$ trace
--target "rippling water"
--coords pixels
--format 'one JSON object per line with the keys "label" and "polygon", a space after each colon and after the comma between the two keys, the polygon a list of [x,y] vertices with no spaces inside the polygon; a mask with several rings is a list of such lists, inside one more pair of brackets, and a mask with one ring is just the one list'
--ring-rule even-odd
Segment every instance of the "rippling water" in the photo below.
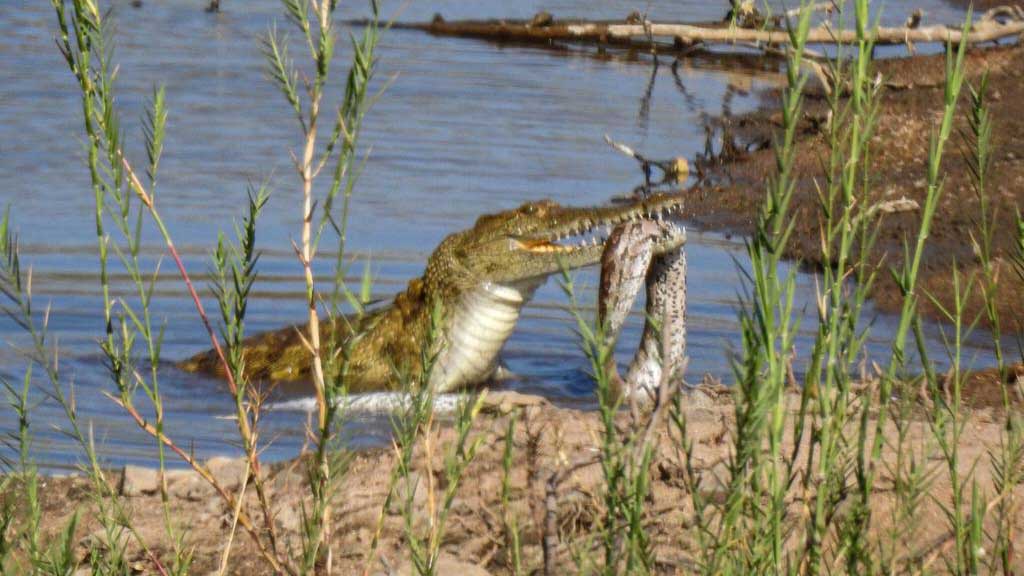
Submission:
{"label": "rippling water", "polygon": [[[740,69],[704,58],[679,67],[679,87],[667,66],[660,67],[645,105],[651,77],[650,61],[624,55],[601,59],[582,52],[557,52],[391,30],[383,35],[378,86],[392,82],[368,117],[362,139],[370,155],[353,208],[350,246],[359,258],[371,261],[379,297],[388,297],[421,272],[425,257],[446,234],[467,227],[481,214],[513,207],[526,200],[550,197],[564,203],[598,203],[638,184],[635,163],[610,151],[601,138],[607,133],[656,157],[693,156],[704,148],[702,120],[705,116],[748,110],[759,103],[758,92],[778,81],[769,72]],[[265,79],[257,40],[282,13],[275,0],[226,1],[223,14],[205,15],[200,2],[146,0],[142,9],[115,2],[119,103],[133,158],[142,164],[139,118],[155,84],[165,84],[170,114],[158,193],[160,208],[193,273],[206,271],[210,246],[241,214],[247,183],[270,179],[274,192],[263,219],[259,243],[265,254],[248,325],[251,331],[275,328],[303,317],[300,269],[288,245],[299,229],[298,190],[287,151],[298,143],[296,127],[282,98]],[[46,2],[3,2],[0,11],[0,200],[10,205],[21,236],[25,262],[33,266],[36,302],[51,304],[50,331],[59,343],[65,384],[74,386],[78,407],[111,464],[151,460],[153,443],[99,393],[109,387],[96,342],[102,330],[91,197],[81,142],[80,106],[73,82],[53,44],[54,17]],[[728,379],[727,347],[736,343],[737,274],[733,258],[742,258],[742,243],[691,229],[687,251],[690,260],[689,345],[691,378],[709,373]],[[591,388],[557,284],[550,282],[538,294],[506,348],[505,360],[522,377],[508,385],[581,406],[590,402]],[[160,371],[169,427],[179,443],[205,455],[233,450],[234,423],[222,417],[233,410],[219,382],[178,372],[168,365]],[[437,11],[448,17],[528,17],[542,7],[561,17],[620,18],[636,7],[634,2],[469,2],[451,1],[411,3],[401,14],[403,20],[425,20]],[[205,336],[175,274],[167,265],[157,285],[155,317],[167,322],[164,358],[176,361],[206,347]],[[56,407],[44,401],[34,413],[37,456],[49,466],[73,465],[79,458],[56,428],[64,422]],[[264,425],[271,458],[294,455],[301,443],[305,414],[283,410],[272,413]],[[720,3],[685,1],[648,3],[652,18],[707,21],[721,16]],[[0,374],[17,382],[24,369],[14,347],[25,340],[6,320],[0,326]],[[376,444],[387,435],[386,417],[357,420],[349,429],[355,443]],[[146,266],[152,268],[163,254],[152,230],[146,230]],[[877,318],[872,350],[885,350],[889,319]],[[642,319],[635,316],[619,352],[626,362]],[[935,4],[929,12],[934,20],[955,21],[960,12]],[[10,410],[0,410],[0,432],[16,425]],[[121,294],[129,289],[126,277],[116,274],[112,281]],[[813,280],[801,275],[804,306]],[[805,331],[797,347],[806,352],[813,336]],[[589,270],[578,277],[592,288],[597,276]],[[343,70],[334,73],[333,94],[339,94]],[[891,20],[902,20],[901,7],[890,4]],[[970,351],[984,363],[989,354],[979,347]],[[346,17],[362,15],[358,7],[346,5]]]}

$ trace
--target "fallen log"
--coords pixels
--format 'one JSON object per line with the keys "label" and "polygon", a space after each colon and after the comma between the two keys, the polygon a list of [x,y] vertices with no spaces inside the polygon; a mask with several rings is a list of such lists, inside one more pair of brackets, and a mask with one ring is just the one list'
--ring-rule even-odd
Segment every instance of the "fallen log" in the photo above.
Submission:
{"label": "fallen log", "polygon": [[[762,30],[739,28],[720,28],[712,29],[683,24],[652,24],[648,27],[652,37],[671,37],[686,43],[702,42],[727,44],[737,42],[757,42],[771,45],[788,44],[791,38],[786,30]],[[876,31],[876,44],[895,44],[948,42],[958,44],[964,42],[962,30],[941,25],[915,28],[897,27],[879,27]],[[1024,34],[1024,21],[1015,20],[1004,23],[996,20],[985,20],[975,24],[965,40],[969,43],[981,43]],[[857,41],[857,33],[853,30],[836,30],[826,24],[810,29],[807,40],[808,44],[849,44]],[[605,32],[600,32],[600,27],[576,26],[570,29],[582,37],[593,37],[603,33],[616,37],[629,37],[646,35],[644,27],[633,25],[615,25],[607,27]]]}
{"label": "fallen log", "polygon": [[[441,36],[468,37],[500,41],[529,43],[580,42],[634,47],[685,50],[699,44],[736,45],[762,44],[770,46],[788,44],[791,38],[785,27],[773,26],[750,28],[730,25],[724,22],[696,23],[657,23],[631,15],[624,21],[555,20],[548,13],[541,13],[529,20],[471,20],[449,21],[438,15],[430,23],[394,23],[393,28],[418,30]],[[943,25],[921,26],[913,18],[903,27],[879,27],[876,31],[876,44],[953,43],[982,43],[1024,35],[1024,11],[1011,7],[1000,7],[988,11],[975,20],[966,40],[960,28]],[[838,30],[827,21],[809,30],[808,44],[850,44],[857,40],[855,30]]]}
{"label": "fallen log", "polygon": [[[436,14],[432,22],[397,22],[391,25],[392,29],[416,30],[439,36],[482,39],[500,42],[532,44],[550,44],[556,42],[574,42],[595,43],[645,49],[655,46],[657,42],[645,35],[632,36],[608,34],[607,30],[615,30],[617,26],[633,26],[622,21],[554,20],[546,21],[539,15],[530,20],[512,19],[468,20],[448,21]],[[709,29],[726,28],[727,24],[715,22],[694,24]],[[362,25],[364,20],[352,20],[351,25]]]}

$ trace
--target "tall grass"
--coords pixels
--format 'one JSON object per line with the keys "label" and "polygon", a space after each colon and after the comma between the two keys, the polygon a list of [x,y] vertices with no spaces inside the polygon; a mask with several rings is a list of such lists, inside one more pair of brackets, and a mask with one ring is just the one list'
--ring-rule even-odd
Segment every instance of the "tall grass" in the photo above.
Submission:
{"label": "tall grass", "polygon": [[[311,353],[320,404],[315,465],[311,469],[312,500],[301,559],[297,563],[278,540],[259,458],[258,429],[264,393],[248,385],[242,348],[247,301],[256,277],[256,220],[267,198],[266,187],[250,191],[249,211],[236,233],[236,243],[220,240],[213,258],[214,291],[220,310],[222,346],[156,204],[157,179],[168,113],[164,89],[156,89],[142,126],[147,162],[143,179],[126,157],[114,94],[116,71],[107,17],[95,0],[74,1],[52,0],[58,27],[57,44],[80,90],[86,140],[87,162],[93,190],[105,336],[101,343],[115,392],[108,394],[156,443],[166,535],[174,550],[168,566],[152,557],[160,573],[187,574],[192,557],[170,505],[164,473],[166,449],[172,451],[214,487],[271,568],[276,572],[309,573],[322,558],[330,572],[330,503],[340,459],[331,425],[337,403],[325,381],[316,326],[318,297],[312,292],[311,263],[320,236],[328,222],[333,224],[343,245],[348,202],[358,173],[349,170],[355,152],[360,123],[365,111],[377,36],[375,19],[353,46],[353,63],[333,132],[322,151],[317,150],[316,124],[334,50],[333,1],[284,1],[287,13],[305,36],[316,68],[315,81],[306,86],[310,101],[309,116],[303,116],[296,89],[297,73],[280,53],[272,35],[268,42],[272,74],[297,112],[306,137],[300,169],[305,205],[301,259],[307,277],[311,312]],[[246,459],[246,476],[237,495],[227,492],[205,466],[173,440],[165,428],[158,369],[164,331],[151,316],[153,288],[160,267],[145,271],[139,257],[143,226],[155,226],[179,272],[221,362],[235,404],[239,436]],[[8,268],[5,275],[5,293],[15,305],[10,312],[31,335],[36,349],[33,361],[47,368],[53,396],[65,407],[72,433],[89,457],[96,499],[114,551],[124,549],[116,524],[131,532],[127,517],[103,474],[90,442],[80,429],[72,402],[64,395],[55,365],[46,352],[45,330],[36,329],[28,291],[21,279],[16,248],[8,241]],[[312,238],[312,180],[325,165],[334,161],[334,177],[316,238]],[[131,300],[113,298],[110,283],[111,253],[127,273],[135,294]],[[242,501],[249,478],[254,483],[262,519],[261,526],[243,510]],[[27,430],[27,388],[14,401]],[[343,185],[345,202],[340,217],[330,209]],[[220,571],[226,570],[231,544],[225,547]],[[18,435],[22,447],[29,441],[27,433]],[[137,404],[140,389],[147,406]]]}
{"label": "tall grass", "polygon": [[[403,400],[392,415],[393,448],[395,461],[387,482],[385,496],[378,514],[376,525],[366,556],[363,574],[369,574],[378,558],[378,547],[384,528],[385,516],[396,500],[403,520],[404,544],[408,550],[411,569],[420,576],[435,576],[438,572],[441,553],[449,517],[459,488],[466,477],[467,469],[476,457],[483,438],[471,433],[486,396],[486,391],[475,398],[463,397],[458,401],[453,422],[454,435],[441,456],[440,479],[434,479],[434,469],[441,447],[433,444],[441,438],[435,405],[436,393],[428,383],[440,352],[440,324],[443,320],[440,305],[435,305],[432,310],[428,331],[420,350],[420,378],[412,378],[406,371],[396,369],[395,375],[404,393]],[[422,450],[423,462],[422,473],[416,474],[414,461],[418,447]]]}
{"label": "tall grass", "polygon": [[[31,411],[38,395],[32,393],[34,387],[43,398],[54,403],[62,409],[67,424],[59,431],[79,447],[85,460],[80,468],[88,479],[88,498],[97,504],[95,517],[100,527],[100,537],[94,542],[90,562],[93,571],[100,574],[118,574],[127,570],[126,535],[132,535],[144,550],[148,549],[133,528],[123,501],[110,484],[97,456],[90,426],[83,426],[78,414],[73,389],[66,388],[60,368],[58,351],[48,336],[49,310],[36,311],[33,301],[31,272],[22,269],[17,238],[11,227],[8,211],[0,223],[0,291],[3,297],[2,312],[28,335],[29,345],[21,351],[27,365],[20,387],[3,380],[11,408],[18,421],[17,431],[3,442],[13,447],[18,459],[2,463],[6,475],[0,484],[2,501],[0,523],[4,528],[0,541],[0,569],[47,574],[67,574],[79,566],[73,553],[78,515],[73,515],[58,536],[46,543],[42,532],[41,483],[38,468],[32,458]],[[166,571],[155,558],[151,557],[154,563]]]}
{"label": "tall grass", "polygon": [[[965,75],[963,46],[948,49],[943,114],[929,151],[927,187],[917,239],[893,274],[904,296],[888,364],[876,380],[858,366],[870,327],[861,324],[863,306],[876,277],[879,263],[871,258],[884,205],[873,191],[878,183],[870,168],[870,151],[880,85],[871,69],[874,30],[866,0],[840,5],[852,8],[858,39],[853,47],[839,46],[830,67],[831,77],[841,79],[847,93],[828,93],[830,119],[824,137],[828,145],[818,203],[823,264],[818,281],[815,340],[798,405],[788,403],[783,389],[793,351],[794,318],[792,277],[777,275],[793,218],[788,209],[792,192],[793,132],[800,116],[800,24],[792,26],[793,43],[782,107],[783,126],[775,144],[778,174],[769,186],[753,238],[748,242],[747,305],[740,313],[743,339],[736,363],[736,421],[724,503],[710,502],[699,490],[700,473],[693,468],[693,446],[681,408],[674,418],[694,510],[694,539],[698,544],[701,573],[815,573],[838,571],[855,574],[926,570],[950,547],[953,551],[947,568],[956,574],[979,571],[990,536],[983,528],[986,513],[1012,502],[1014,446],[1014,416],[1007,403],[1007,435],[992,455],[997,494],[986,497],[970,471],[965,476],[959,449],[965,424],[961,401],[964,378],[963,343],[975,320],[965,317],[966,302],[975,283],[953,271],[954,307],[944,312],[952,326],[947,355],[952,368],[942,383],[931,367],[922,338],[917,279],[932,220],[942,192],[941,161],[950,136]],[[944,464],[953,500],[938,503],[949,521],[951,546],[923,556],[906,548],[922,546],[910,537],[935,479],[933,448]],[[912,332],[934,400],[926,410],[933,440],[922,447],[909,442],[916,412],[907,360],[907,339]],[[884,448],[895,452],[889,472],[894,478],[894,505],[886,527],[874,517],[881,498],[874,488]],[[974,172],[982,189],[989,157],[987,117],[977,96],[970,124],[975,131]],[[1009,512],[1000,512],[995,539],[1004,571],[1011,565]],[[805,502],[801,513],[793,514],[790,498]],[[790,455],[779,451],[784,435],[793,446]],[[991,227],[981,233],[991,243]],[[888,425],[896,429],[895,437],[888,436]],[[895,396],[897,410],[889,413]]]}
{"label": "tall grass", "polygon": [[[322,556],[327,572],[332,571],[333,553],[330,547],[332,524],[331,500],[338,487],[344,461],[333,454],[335,418],[345,391],[343,380],[345,353],[337,363],[333,355],[323,351],[338,349],[339,343],[323,337],[320,326],[321,296],[316,292],[313,265],[321,238],[327,224],[332,224],[338,236],[338,259],[336,265],[336,286],[342,284],[349,201],[358,173],[350,168],[354,163],[356,144],[366,106],[368,86],[372,75],[377,34],[378,5],[372,1],[373,18],[360,40],[352,40],[352,63],[341,104],[337,107],[333,128],[322,150],[318,149],[321,137],[322,109],[335,49],[334,19],[337,2],[333,0],[282,0],[288,19],[300,36],[300,42],[309,52],[313,71],[301,74],[288,54],[288,38],[273,30],[263,40],[269,75],[293,110],[302,135],[302,150],[292,155],[301,186],[302,220],[300,242],[295,248],[304,273],[308,325],[303,337],[311,359],[313,383],[317,404],[315,459],[308,471],[313,498],[311,510],[305,511],[306,525],[316,532],[315,537],[304,539],[304,570],[310,571]],[[324,199],[322,216],[316,216],[317,199],[313,195],[314,181],[329,161],[335,161],[330,188]],[[338,309],[337,288],[326,311],[332,319]],[[344,184],[343,207],[336,215],[333,204]],[[314,219],[319,222],[314,231]]]}
{"label": "tall grass", "polygon": [[[863,320],[865,303],[882,265],[873,255],[885,208],[870,161],[881,86],[873,69],[874,29],[867,0],[841,3],[839,14],[852,15],[857,41],[840,46],[827,64],[836,89],[826,94],[829,113],[817,200],[823,266],[816,277],[814,339],[799,390],[792,390],[799,316],[795,270],[783,262],[796,216],[791,207],[800,179],[796,157],[804,105],[806,41],[813,10],[807,1],[792,22],[773,178],[769,180],[741,270],[741,348],[734,351],[733,417],[722,499],[707,497],[687,411],[687,395],[666,379],[654,412],[626,411],[609,369],[612,353],[600,325],[583,317],[572,278],[566,273],[561,281],[593,379],[598,407],[594,456],[563,460],[549,471],[540,526],[513,513],[516,415],[504,425],[499,526],[509,574],[566,571],[606,574],[664,573],[655,544],[652,465],[669,450],[680,454],[692,519],[671,531],[674,539],[697,543],[691,572],[705,574],[1011,573],[1020,562],[1013,545],[1020,508],[1016,490],[1024,480],[1024,422],[1012,403],[1011,356],[1002,343],[1005,325],[996,304],[1000,269],[990,195],[993,123],[986,104],[987,76],[970,88],[963,148],[981,208],[974,237],[980,264],[976,276],[952,270],[953,301],[935,305],[945,317],[947,373],[938,373],[924,343],[919,276],[930,229],[943,194],[943,162],[966,81],[965,46],[948,46],[941,118],[931,140],[919,229],[891,273],[904,297],[887,361],[872,373],[863,357],[871,326]],[[109,398],[151,438],[159,466],[163,541],[159,554],[132,526],[132,514],[104,471],[47,333],[48,313],[32,303],[31,273],[21,266],[16,236],[6,215],[0,223],[0,284],[4,313],[27,333],[26,370],[20,382],[3,382],[16,423],[0,483],[0,571],[70,575],[84,563],[97,574],[127,574],[129,547],[141,548],[149,570],[163,574],[190,574],[194,555],[184,519],[177,517],[164,474],[168,454],[189,466],[211,485],[231,515],[218,572],[227,574],[237,525],[271,573],[336,573],[337,502],[345,496],[344,476],[349,459],[340,436],[351,342],[320,326],[341,323],[355,331],[368,298],[369,272],[357,294],[345,286],[347,221],[361,164],[356,152],[361,123],[369,106],[378,32],[376,3],[371,23],[351,43],[352,63],[338,105],[326,112],[336,35],[332,0],[282,0],[296,42],[272,29],[262,44],[271,80],[281,92],[303,140],[294,158],[303,219],[295,249],[305,278],[308,350],[317,402],[298,550],[278,533],[272,497],[262,474],[260,427],[266,390],[249,383],[243,349],[249,298],[258,279],[257,230],[270,186],[250,187],[246,209],[232,235],[220,235],[209,270],[219,318],[210,320],[160,213],[156,193],[169,107],[164,89],[155,89],[143,120],[144,168],[129,163],[114,94],[116,73],[108,21],[95,0],[54,0],[59,48],[80,92],[87,164],[93,196],[103,313],[101,345],[110,379]],[[406,398],[392,417],[393,463],[371,540],[362,554],[365,575],[375,571],[390,509],[400,510],[402,552],[417,575],[438,575],[455,501],[481,451],[485,437],[475,432],[485,397],[461,399],[445,446],[428,376],[439,354],[440,308],[436,306],[419,361],[423,375],[417,380],[395,369]],[[142,230],[155,227],[182,279],[227,377],[246,473],[236,493],[229,490],[166,429],[159,376],[164,327],[152,316],[153,286],[160,269],[140,259]],[[67,424],[61,430],[79,446],[101,535],[81,560],[75,549],[80,517],[74,513],[55,536],[42,533],[41,474],[32,458],[34,390],[62,407]],[[986,451],[991,487],[979,480],[980,461],[967,462],[963,445],[969,420],[962,397],[971,367],[963,348],[978,319],[966,313],[974,293],[982,297],[1003,387],[1000,437]],[[587,466],[599,466],[602,480],[592,527],[584,534],[559,533],[559,492],[567,476]],[[338,241],[334,291],[327,296],[314,290],[313,264],[325,233]],[[949,535],[930,549],[912,539],[927,504],[940,507]],[[1024,281],[1024,219],[1017,215],[1018,254],[1010,255],[1011,265]],[[131,298],[114,298],[110,270],[126,270]],[[524,548],[534,535],[543,548],[544,566],[531,566]],[[313,184],[326,167],[331,183],[320,199]],[[289,55],[296,45],[309,57],[305,74]],[[949,498],[941,500],[929,491],[941,481],[949,485]],[[891,478],[890,495],[880,496],[879,476]]]}
{"label": "tall grass", "polygon": [[[640,422],[635,422],[623,437],[619,432],[617,415],[624,399],[613,383],[612,374],[609,369],[613,349],[604,335],[605,326],[595,322],[588,322],[581,313],[574,282],[567,271],[563,271],[562,286],[574,315],[581,348],[588,360],[595,385],[601,428],[599,458],[572,463],[569,469],[594,464],[600,465],[605,483],[602,497],[603,511],[595,533],[603,554],[600,563],[582,551],[574,551],[577,568],[582,573],[616,574],[621,573],[645,574],[652,572],[654,559],[651,552],[648,534],[643,524],[645,503],[649,488],[648,470],[653,452],[650,445],[641,436]],[[545,549],[547,570],[549,574],[554,551]]]}
{"label": "tall grass", "polygon": [[513,576],[521,576],[524,572],[520,525],[520,521],[511,505],[512,495],[512,479],[513,461],[515,450],[515,426],[519,416],[514,410],[510,417],[506,428],[502,458],[502,478],[501,491],[502,519],[509,572]]}
{"label": "tall grass", "polygon": [[[1000,570],[1005,574],[1012,573],[1014,530],[1012,520],[1018,512],[1019,505],[1013,489],[1024,481],[1024,422],[1012,403],[1016,381],[1011,381],[1011,369],[1002,344],[1003,333],[1002,322],[997,304],[999,285],[999,266],[993,252],[995,234],[994,217],[988,183],[991,172],[994,149],[991,141],[993,125],[987,102],[989,76],[985,73],[976,86],[970,86],[970,113],[968,117],[968,129],[964,134],[964,152],[974,189],[979,201],[979,214],[976,222],[977,232],[972,236],[980,264],[977,283],[984,301],[983,314],[990,328],[993,347],[996,355],[998,379],[1001,385],[1004,426],[998,443],[987,452],[997,501],[994,511],[997,528],[988,568],[992,572]],[[1009,256],[1024,281],[1024,226],[1024,222],[1018,216],[1018,252]]]}
{"label": "tall grass", "polygon": [[[792,462],[783,465],[782,442],[788,414],[785,389],[788,381],[793,341],[800,324],[794,315],[795,269],[780,277],[780,263],[793,226],[788,214],[795,185],[793,174],[796,127],[801,113],[803,92],[807,79],[801,72],[807,35],[810,25],[810,10],[804,9],[789,29],[791,45],[787,65],[787,85],[782,96],[783,129],[775,144],[777,173],[768,185],[753,237],[746,245],[751,266],[744,274],[749,290],[747,304],[740,310],[743,350],[734,362],[736,382],[735,429],[732,455],[729,465],[728,494],[701,570],[707,573],[767,572],[784,570],[788,563],[785,553],[785,496],[792,479]],[[732,542],[742,542],[739,551],[733,548]]]}

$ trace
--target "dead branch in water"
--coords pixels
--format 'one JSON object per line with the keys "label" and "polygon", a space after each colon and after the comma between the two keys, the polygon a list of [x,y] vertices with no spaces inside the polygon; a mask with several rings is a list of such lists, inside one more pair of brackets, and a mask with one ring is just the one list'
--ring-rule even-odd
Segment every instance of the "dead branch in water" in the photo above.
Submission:
{"label": "dead branch in water", "polygon": [[[557,20],[543,13],[529,20],[469,20],[447,21],[438,14],[430,23],[394,23],[393,28],[421,30],[435,35],[477,38],[500,41],[547,44],[560,41],[624,46],[632,48],[687,51],[698,44],[737,45],[754,43],[758,45],[789,45],[790,33],[783,24],[754,27],[731,26],[722,22],[696,23],[660,23],[636,18],[634,14],[622,21]],[[876,44],[907,45],[918,43],[984,43],[1024,35],[1024,11],[1017,7],[998,7],[984,13],[974,21],[966,40],[961,29],[942,25],[920,26],[920,21],[908,20],[907,25],[898,27],[879,27],[876,32]],[[857,40],[855,30],[837,30],[827,21],[809,30],[807,42],[811,44],[848,44]]]}
{"label": "dead branch in water", "polygon": [[653,160],[642,155],[627,145],[614,141],[607,133],[603,139],[615,150],[634,159],[640,163],[645,179],[645,184],[649,187],[652,183],[652,167],[656,167],[662,171],[663,177],[659,183],[678,182],[686,179],[689,173],[689,164],[685,158],[678,157],[667,160]]}

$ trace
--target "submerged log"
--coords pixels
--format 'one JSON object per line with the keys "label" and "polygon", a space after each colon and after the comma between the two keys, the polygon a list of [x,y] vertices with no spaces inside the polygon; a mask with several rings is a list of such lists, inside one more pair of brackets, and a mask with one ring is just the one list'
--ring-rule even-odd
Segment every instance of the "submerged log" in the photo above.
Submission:
{"label": "submerged log", "polygon": [[[743,44],[785,45],[790,42],[789,32],[782,26],[751,28],[732,26],[725,22],[697,23],[662,23],[647,21],[632,14],[624,20],[611,21],[557,20],[547,13],[542,13],[529,20],[471,20],[449,21],[438,15],[429,23],[394,23],[393,28],[419,30],[441,36],[467,37],[512,42],[535,43],[550,43],[558,41],[646,47],[662,42],[669,48],[686,49],[698,44],[736,45]],[[879,27],[876,31],[876,44],[902,44],[950,42],[954,44],[989,42],[1024,34],[1024,10],[1002,7],[986,12],[974,22],[965,41],[961,28],[942,25],[920,26],[920,21],[910,21],[903,27]],[[854,43],[857,39],[855,30],[836,30],[827,21],[809,30],[808,44]]]}

